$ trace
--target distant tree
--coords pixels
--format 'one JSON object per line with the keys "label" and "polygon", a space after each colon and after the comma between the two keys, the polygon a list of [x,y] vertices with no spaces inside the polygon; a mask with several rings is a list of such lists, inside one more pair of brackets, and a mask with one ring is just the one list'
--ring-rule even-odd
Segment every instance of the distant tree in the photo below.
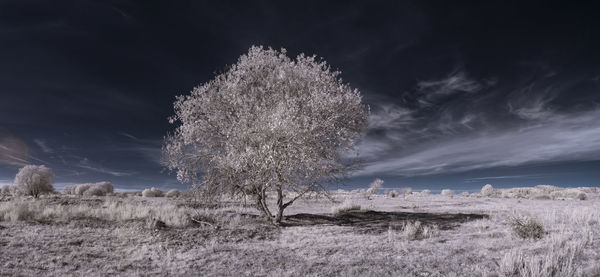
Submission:
{"label": "distant tree", "polygon": [[53,172],[48,168],[43,165],[39,166],[33,165],[27,165],[20,169],[15,178],[14,183],[17,187],[20,192],[25,195],[30,195],[38,199],[39,195],[49,193],[55,191],[52,185],[55,176]]}
{"label": "distant tree", "polygon": [[[170,118],[170,122],[180,124],[172,134],[167,135],[163,149],[163,159],[168,169],[177,171],[179,181],[195,183],[196,189],[215,194],[230,192],[254,196],[258,209],[277,223],[281,222],[284,209],[308,192],[322,189],[324,184],[334,181],[348,171],[350,164],[340,155],[344,151],[355,151],[356,140],[364,129],[369,110],[362,102],[361,94],[339,78],[340,72],[331,70],[326,62],[300,54],[295,60],[287,57],[285,49],[279,51],[254,46],[224,73],[217,76],[212,80],[192,90],[190,95],[178,97],[174,104],[175,116]],[[268,192],[276,192],[277,214],[273,216],[267,204]],[[294,193],[290,200],[284,201],[286,189]]]}
{"label": "distant tree", "polygon": [[384,182],[382,179],[377,178],[369,185],[369,189],[367,191],[368,194],[377,194],[378,190],[380,190],[381,189]]}

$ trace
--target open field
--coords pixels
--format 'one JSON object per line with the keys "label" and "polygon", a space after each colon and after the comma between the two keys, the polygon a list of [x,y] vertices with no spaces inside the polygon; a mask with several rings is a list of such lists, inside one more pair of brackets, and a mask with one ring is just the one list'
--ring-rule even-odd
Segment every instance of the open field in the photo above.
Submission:
{"label": "open field", "polygon": [[[68,195],[50,195],[37,200],[30,198],[4,198],[0,203],[0,276],[82,276],[126,275],[269,276],[575,276],[600,276],[600,200],[596,190],[586,193],[586,200],[570,198],[564,200],[411,194],[395,197],[337,191],[331,193],[337,203],[321,198],[299,200],[286,210],[285,227],[276,227],[261,218],[255,209],[241,201],[228,201],[217,207],[200,207],[186,199],[148,198],[136,196],[85,197]],[[526,229],[524,233],[535,232],[540,238],[520,238],[515,231],[515,222],[525,217],[540,223],[543,229]]]}

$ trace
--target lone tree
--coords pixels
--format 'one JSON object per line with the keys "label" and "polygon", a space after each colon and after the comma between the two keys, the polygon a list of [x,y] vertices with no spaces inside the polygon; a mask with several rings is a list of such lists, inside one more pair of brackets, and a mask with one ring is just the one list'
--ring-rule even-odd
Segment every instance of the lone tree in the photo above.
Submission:
{"label": "lone tree", "polygon": [[[329,65],[313,56],[298,55],[295,60],[287,57],[285,48],[280,51],[254,46],[230,68],[210,81],[192,90],[190,95],[178,96],[174,104],[175,115],[170,118],[170,122],[178,125],[174,132],[166,136],[163,148],[163,160],[168,169],[176,171],[178,179],[183,182],[193,182],[195,188],[211,193],[235,193],[253,196],[258,209],[277,224],[281,222],[284,209],[308,192],[322,190],[325,184],[335,182],[351,168],[352,162],[342,156],[343,151],[356,151],[356,142],[364,129],[369,110],[363,103],[359,90],[353,89],[339,78],[340,72],[331,70]],[[266,203],[270,191],[276,193],[277,212],[274,217]],[[294,192],[290,199],[285,199],[284,191]]]}
{"label": "lone tree", "polygon": [[55,176],[53,172],[48,168],[43,165],[39,166],[33,165],[27,165],[20,169],[16,176],[14,181],[15,185],[20,192],[25,195],[30,195],[37,199],[41,194],[51,193],[55,190],[52,185]]}

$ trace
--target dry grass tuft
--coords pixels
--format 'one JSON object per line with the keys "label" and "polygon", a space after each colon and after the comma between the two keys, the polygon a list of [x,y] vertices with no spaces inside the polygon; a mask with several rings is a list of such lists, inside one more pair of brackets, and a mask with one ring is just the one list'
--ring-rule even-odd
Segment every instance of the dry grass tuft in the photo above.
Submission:
{"label": "dry grass tuft", "polygon": [[360,210],[362,206],[353,202],[349,199],[345,199],[345,200],[342,204],[332,207],[331,212],[333,215],[337,215],[347,211]]}
{"label": "dry grass tuft", "polygon": [[401,232],[397,233],[392,226],[389,227],[388,232],[388,239],[390,242],[395,240],[395,238],[400,238],[407,241],[426,239],[439,236],[439,227],[436,225],[429,225],[423,224],[419,221],[407,221],[403,223]]}
{"label": "dry grass tuft", "polygon": [[516,217],[511,220],[512,229],[516,235],[522,238],[526,239],[530,238],[535,239],[540,239],[544,234],[544,229],[542,223],[536,219],[531,217],[522,217],[520,218]]}

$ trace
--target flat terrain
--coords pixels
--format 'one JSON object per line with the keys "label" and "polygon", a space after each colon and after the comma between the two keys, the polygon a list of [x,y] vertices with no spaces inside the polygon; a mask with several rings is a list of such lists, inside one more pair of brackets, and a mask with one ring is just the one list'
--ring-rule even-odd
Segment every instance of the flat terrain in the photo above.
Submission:
{"label": "flat terrain", "polygon": [[[286,210],[287,217],[283,227],[275,227],[260,217],[255,209],[241,201],[227,201],[217,207],[204,207],[186,199],[146,198],[136,196],[84,197],[61,195],[45,196],[37,200],[29,198],[4,198],[0,203],[0,276],[111,276],[115,275],[154,276],[192,275],[203,276],[484,276],[600,276],[600,201],[596,193],[588,193],[586,199],[546,200],[412,194],[394,197],[337,191],[331,192],[336,204],[325,198],[299,200]],[[540,238],[520,238],[513,229],[515,219],[533,218],[543,226]],[[331,209],[352,206],[334,214]]]}

